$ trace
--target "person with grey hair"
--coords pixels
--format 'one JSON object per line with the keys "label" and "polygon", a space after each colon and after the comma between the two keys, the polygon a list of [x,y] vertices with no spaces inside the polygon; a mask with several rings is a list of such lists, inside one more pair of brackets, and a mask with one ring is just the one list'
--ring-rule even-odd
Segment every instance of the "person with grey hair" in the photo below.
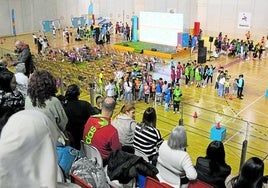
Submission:
{"label": "person with grey hair", "polygon": [[108,97],[103,100],[101,107],[102,107],[101,112],[101,114],[94,115],[90,117],[89,118],[86,123],[84,127],[83,135],[83,139],[85,143],[93,146],[97,148],[99,151],[103,159],[106,159],[109,155],[112,152],[118,149],[121,149],[121,144],[119,140],[119,137],[117,129],[111,124],[111,118],[113,114],[115,107],[116,103],[114,99],[112,97]]}
{"label": "person with grey hair", "polygon": [[25,74],[28,78],[32,72],[33,74],[34,68],[34,66],[31,52],[30,51],[29,45],[24,43],[25,42],[20,41],[16,41],[15,44],[15,46],[16,50],[15,50],[18,54],[18,60],[13,62],[12,63],[13,66],[15,66],[20,63],[24,63],[25,65]]}
{"label": "person with grey hair", "polygon": [[159,149],[159,154],[158,161],[156,166],[159,171],[158,177],[160,181],[164,182],[176,188],[179,187],[187,187],[190,180],[195,180],[197,177],[197,173],[193,165],[190,155],[186,152],[187,144],[187,137],[185,128],[182,126],[176,126],[172,131],[169,137],[168,141],[164,141],[161,145]]}
{"label": "person with grey hair", "polygon": [[25,65],[24,63],[20,63],[16,65],[16,68],[14,76],[15,76],[16,80],[16,89],[23,95],[24,99],[25,99],[27,95],[28,85],[28,80],[29,80],[27,76],[25,74]]}

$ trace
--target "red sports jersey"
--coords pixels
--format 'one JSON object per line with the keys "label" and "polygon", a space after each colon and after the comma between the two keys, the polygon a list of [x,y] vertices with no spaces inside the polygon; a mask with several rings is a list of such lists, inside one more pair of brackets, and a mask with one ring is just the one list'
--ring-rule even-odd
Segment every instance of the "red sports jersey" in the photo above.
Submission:
{"label": "red sports jersey", "polygon": [[121,143],[119,142],[119,138],[117,130],[111,124],[111,120],[108,118],[102,117],[101,114],[90,117],[85,125],[83,135],[83,140],[84,140],[86,144],[90,144],[97,148],[100,152],[102,156],[103,159],[107,158],[109,154],[113,151],[121,148]]}

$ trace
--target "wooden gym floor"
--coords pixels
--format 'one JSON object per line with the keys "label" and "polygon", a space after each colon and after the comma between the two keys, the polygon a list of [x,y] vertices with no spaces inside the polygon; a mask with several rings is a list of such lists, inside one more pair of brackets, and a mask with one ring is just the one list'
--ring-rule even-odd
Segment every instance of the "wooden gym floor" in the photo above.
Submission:
{"label": "wooden gym floor", "polygon": [[[188,146],[187,150],[192,158],[194,165],[198,156],[205,156],[206,148],[210,141],[210,130],[217,119],[221,119],[221,123],[227,130],[226,137],[223,141],[226,153],[226,161],[232,168],[232,174],[237,174],[239,169],[242,145],[243,141],[247,139],[248,143],[246,159],[253,156],[257,156],[264,160],[265,164],[265,174],[268,174],[268,136],[267,138],[268,130],[268,98],[265,97],[265,93],[268,88],[268,57],[260,60],[243,60],[222,55],[217,59],[212,59],[205,64],[217,66],[224,66],[228,71],[231,76],[231,83],[240,73],[244,75],[245,84],[244,91],[244,100],[237,99],[235,95],[232,100],[227,97],[218,97],[213,83],[205,88],[196,88],[194,84],[187,88],[183,81],[182,88],[183,92],[181,114],[173,114],[172,109],[166,113],[163,106],[155,106],[158,117],[157,126],[160,130],[163,137],[167,139],[171,130],[178,124],[179,119],[183,118],[183,123],[187,130],[188,142]],[[21,36],[0,38],[0,54],[7,53],[2,48],[14,51],[14,44],[16,40],[22,40],[29,44],[33,53],[37,52],[36,48],[33,43],[32,34],[22,35]],[[77,42],[72,38],[69,46],[63,41],[60,33],[57,39],[53,39],[51,34],[47,34],[50,44],[54,48],[69,49],[92,43],[92,41],[85,41]],[[157,71],[153,74],[155,79],[162,77],[169,81],[169,64],[170,60],[166,60],[166,64],[157,65]],[[136,103],[136,118],[137,122],[141,121],[142,114],[145,108],[149,106],[154,106],[152,100],[149,105],[141,101]],[[197,59],[197,52],[192,55],[188,54],[174,59],[177,62],[186,63],[190,60]],[[119,36],[112,36],[111,43],[119,42],[122,38]],[[80,97],[85,100],[89,100],[89,96],[86,92]],[[204,36],[205,46],[209,47],[208,38]],[[117,111],[119,110],[122,102],[118,102]],[[192,117],[196,111],[197,118]]]}

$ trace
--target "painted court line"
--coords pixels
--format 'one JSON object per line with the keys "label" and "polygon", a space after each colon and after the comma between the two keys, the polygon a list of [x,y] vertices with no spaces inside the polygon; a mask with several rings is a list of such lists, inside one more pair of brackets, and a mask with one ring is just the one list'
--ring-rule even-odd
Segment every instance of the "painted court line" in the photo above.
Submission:
{"label": "painted court line", "polygon": [[[244,108],[239,112],[236,114],[238,115],[245,110],[255,103],[263,97],[265,96],[263,95],[259,97],[252,102]],[[223,143],[225,144],[230,141],[233,137],[239,134],[241,133],[239,132],[243,132],[242,131],[245,127],[244,126],[240,129],[233,135],[227,140]]]}
{"label": "painted court line", "polygon": [[238,115],[242,112],[247,109],[259,100],[263,97],[265,96],[263,95],[262,95],[253,101],[239,112],[236,114]]}

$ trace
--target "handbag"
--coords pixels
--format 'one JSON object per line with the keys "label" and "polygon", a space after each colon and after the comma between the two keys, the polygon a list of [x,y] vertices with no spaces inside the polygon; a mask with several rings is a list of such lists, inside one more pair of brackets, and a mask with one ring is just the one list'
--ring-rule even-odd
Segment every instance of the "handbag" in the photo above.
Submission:
{"label": "handbag", "polygon": [[64,146],[62,143],[58,142],[57,142],[56,146],[57,154],[57,158],[58,164],[61,168],[65,176],[65,177],[69,178],[70,176],[70,170],[73,163],[77,160],[81,158],[85,157],[85,154],[82,152],[70,146]]}

